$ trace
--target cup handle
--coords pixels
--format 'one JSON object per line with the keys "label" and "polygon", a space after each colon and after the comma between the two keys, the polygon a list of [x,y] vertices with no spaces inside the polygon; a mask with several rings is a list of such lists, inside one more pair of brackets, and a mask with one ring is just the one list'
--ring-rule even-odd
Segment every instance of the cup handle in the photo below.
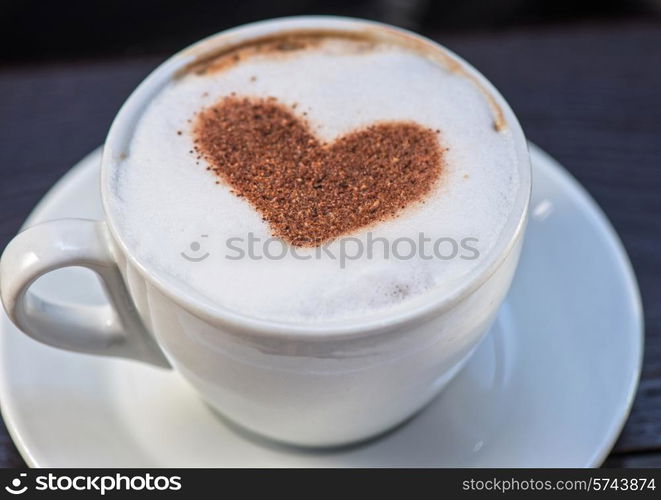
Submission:
{"label": "cup handle", "polygon": [[[128,292],[111,249],[111,237],[105,222],[81,219],[61,219],[35,225],[19,233],[7,246],[0,260],[0,289],[3,304],[8,315],[18,328],[39,342],[66,350],[94,354],[121,357],[145,362],[165,368],[170,366],[152,336],[148,333],[139,317]],[[96,272],[110,304],[98,305],[64,304],[42,299],[28,290],[33,282],[43,275],[57,269],[71,266],[82,266]]]}

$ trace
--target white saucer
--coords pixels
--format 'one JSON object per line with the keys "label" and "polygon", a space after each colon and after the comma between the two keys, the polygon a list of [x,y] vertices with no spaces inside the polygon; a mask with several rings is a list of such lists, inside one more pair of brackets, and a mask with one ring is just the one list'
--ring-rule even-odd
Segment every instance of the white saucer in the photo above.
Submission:
{"label": "white saucer", "polygon": [[[578,183],[546,154],[532,146],[534,177],[532,211],[521,262],[512,288],[493,329],[464,370],[433,403],[412,420],[380,439],[358,446],[329,451],[305,451],[276,445],[244,434],[227,424],[199,399],[176,374],[132,362],[68,353],[38,344],[20,333],[4,315],[0,320],[0,395],[3,417],[21,453],[31,467],[115,467],[420,466],[529,467],[576,467],[600,465],[615,441],[628,414],[638,380],[643,346],[641,306],[637,286],[627,257],[616,234],[598,207]],[[102,217],[98,194],[99,154],[97,149],[57,183],[32,213],[26,224],[61,217]],[[35,283],[39,293],[67,299],[99,302],[104,300],[92,274],[79,268],[55,272]]]}

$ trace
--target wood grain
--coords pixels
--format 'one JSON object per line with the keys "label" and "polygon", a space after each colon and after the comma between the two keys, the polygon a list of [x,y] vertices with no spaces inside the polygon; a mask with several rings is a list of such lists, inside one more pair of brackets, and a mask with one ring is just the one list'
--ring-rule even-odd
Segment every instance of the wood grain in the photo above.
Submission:
{"label": "wood grain", "polygon": [[[479,68],[498,87],[517,113],[529,138],[556,157],[579,179],[604,209],[623,240],[637,273],[645,307],[646,349],[642,379],[631,416],[606,466],[661,466],[661,60],[661,25],[639,23],[567,26],[476,35],[433,36]],[[0,248],[6,245],[36,202],[69,167],[102,142],[115,113],[129,93],[162,58],[149,58],[0,69]],[[4,428],[0,428],[0,467],[16,467],[23,463]]]}

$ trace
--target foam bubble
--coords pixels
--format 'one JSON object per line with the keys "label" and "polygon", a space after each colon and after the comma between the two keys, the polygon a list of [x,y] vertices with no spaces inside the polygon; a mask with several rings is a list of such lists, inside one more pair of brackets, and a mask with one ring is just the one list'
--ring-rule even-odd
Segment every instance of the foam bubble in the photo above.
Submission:
{"label": "foam bubble", "polygon": [[[389,307],[404,305],[409,299],[432,290],[452,289],[480,262],[465,246],[477,248],[483,259],[495,245],[512,209],[519,185],[514,140],[508,130],[495,131],[493,110],[482,91],[463,75],[403,46],[382,44],[369,50],[357,50],[352,40],[332,40],[280,57],[257,55],[218,71],[200,75],[193,72],[172,81],[151,101],[136,127],[127,158],[118,164],[110,207],[124,239],[143,263],[213,303],[253,317],[298,322],[319,322],[364,316]],[[294,256],[282,242],[263,243],[270,238],[269,228],[248,202],[235,196],[207,170],[205,162],[194,155],[190,124],[195,112],[233,93],[240,96],[275,97],[305,116],[321,140],[330,141],[348,132],[382,120],[413,121],[440,132],[446,165],[443,177],[425,203],[408,208],[398,217],[351,235],[354,247],[382,237],[389,241],[388,259],[381,239],[372,245],[374,255],[340,260],[342,246],[354,256],[356,249],[339,240],[324,249],[297,249]],[[418,252],[410,258],[394,258],[392,246],[399,237],[418,242]],[[445,257],[452,251],[451,238],[459,247],[454,259],[433,256],[433,243],[443,239],[438,248]],[[420,253],[420,233],[428,240],[426,254]],[[252,256],[248,255],[249,234],[261,241],[253,241]],[[408,254],[407,243],[400,242],[399,254]],[[466,238],[476,238],[477,242],[461,243]]]}

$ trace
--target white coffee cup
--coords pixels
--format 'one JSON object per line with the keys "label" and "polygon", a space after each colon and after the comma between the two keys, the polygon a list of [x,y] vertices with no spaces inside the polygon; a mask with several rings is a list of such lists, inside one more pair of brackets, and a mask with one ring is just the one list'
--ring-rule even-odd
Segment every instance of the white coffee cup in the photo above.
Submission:
{"label": "white coffee cup", "polygon": [[[123,357],[177,370],[207,401],[229,419],[254,432],[283,442],[307,446],[328,446],[346,444],[377,435],[405,420],[429,402],[464,365],[488,330],[509,287],[517,264],[527,218],[531,178],[526,140],[510,107],[488,81],[471,66],[444,48],[415,34],[372,22],[331,17],[301,17],[258,22],[212,36],[179,53],[158,67],[130,96],[113,123],[104,147],[101,190],[106,216],[105,220],[62,219],[35,225],[18,234],[5,249],[0,264],[0,282],[3,304],[11,320],[29,336],[46,344],[72,351]],[[371,30],[424,45],[456,61],[498,104],[515,140],[520,186],[509,220],[496,247],[459,286],[442,296],[428,294],[407,308],[340,325],[287,324],[250,318],[200,302],[142,266],[123,241],[107,209],[110,166],[119,159],[129,142],[134,125],[150,99],[183,68],[199,57],[250,38],[298,29]],[[84,266],[98,273],[110,304],[100,307],[53,303],[41,299],[29,291],[30,285],[43,274],[67,266]]]}

